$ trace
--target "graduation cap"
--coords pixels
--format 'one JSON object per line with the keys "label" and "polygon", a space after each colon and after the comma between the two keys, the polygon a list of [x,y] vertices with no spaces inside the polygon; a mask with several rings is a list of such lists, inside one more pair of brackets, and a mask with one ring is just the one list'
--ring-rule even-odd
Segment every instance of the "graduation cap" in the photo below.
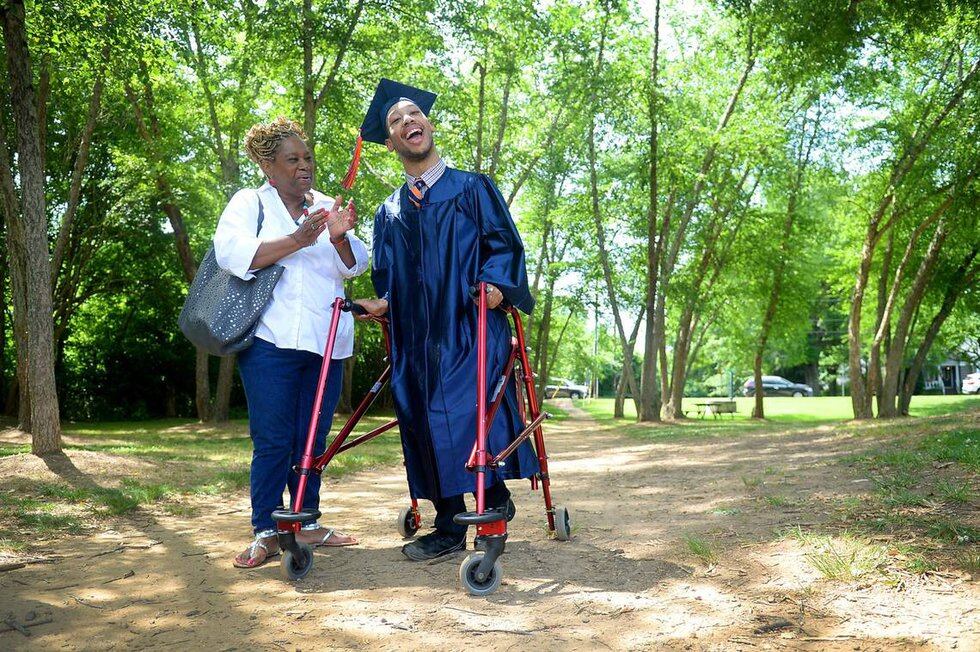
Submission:
{"label": "graduation cap", "polygon": [[351,163],[341,185],[348,191],[353,185],[359,164],[363,140],[383,145],[388,137],[387,124],[387,116],[393,106],[403,100],[412,101],[427,117],[436,99],[436,94],[388,79],[382,78],[379,82],[365,116],[358,135]]}

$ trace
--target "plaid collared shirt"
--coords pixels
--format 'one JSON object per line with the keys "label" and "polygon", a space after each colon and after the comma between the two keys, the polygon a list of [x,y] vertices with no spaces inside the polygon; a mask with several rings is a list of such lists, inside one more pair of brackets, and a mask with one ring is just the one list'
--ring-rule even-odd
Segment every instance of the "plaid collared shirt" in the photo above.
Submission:
{"label": "plaid collared shirt", "polygon": [[445,161],[440,158],[437,163],[424,172],[418,178],[405,173],[406,183],[410,186],[414,185],[417,179],[421,179],[427,189],[432,187],[443,175],[447,167]]}

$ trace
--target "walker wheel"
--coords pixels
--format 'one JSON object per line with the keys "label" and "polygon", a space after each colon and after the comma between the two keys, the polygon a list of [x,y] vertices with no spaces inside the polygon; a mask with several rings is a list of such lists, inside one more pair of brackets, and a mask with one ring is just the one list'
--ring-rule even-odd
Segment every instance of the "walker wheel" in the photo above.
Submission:
{"label": "walker wheel", "polygon": [[397,528],[400,535],[404,538],[410,538],[414,536],[419,529],[415,521],[415,517],[411,507],[404,507],[399,513],[397,523]]}
{"label": "walker wheel", "polygon": [[516,514],[516,506],[512,499],[508,499],[508,502],[506,508],[506,518],[507,522],[512,521]]}
{"label": "walker wheel", "polygon": [[283,554],[280,565],[280,572],[283,578],[292,581],[298,580],[304,578],[312,568],[314,559],[313,549],[309,544],[299,543],[299,554],[295,555],[290,550],[283,550]]}
{"label": "walker wheel", "polygon": [[502,577],[502,567],[499,560],[495,562],[488,576],[482,582],[476,577],[477,570],[485,555],[481,550],[471,554],[464,559],[460,566],[459,573],[460,587],[471,595],[480,597],[488,595],[494,592],[499,588]]}
{"label": "walker wheel", "polygon": [[569,512],[566,507],[557,507],[555,513],[555,539],[562,541],[567,541],[571,539],[571,528]]}

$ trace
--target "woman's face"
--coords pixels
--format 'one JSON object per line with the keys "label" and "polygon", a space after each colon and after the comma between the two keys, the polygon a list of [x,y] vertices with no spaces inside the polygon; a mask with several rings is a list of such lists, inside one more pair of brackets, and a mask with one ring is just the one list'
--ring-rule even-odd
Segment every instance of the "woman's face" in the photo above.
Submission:
{"label": "woman's face", "polygon": [[296,136],[291,136],[281,142],[272,161],[264,161],[261,166],[263,171],[277,189],[293,195],[301,195],[307,192],[312,188],[314,171],[314,165],[312,155],[305,142]]}

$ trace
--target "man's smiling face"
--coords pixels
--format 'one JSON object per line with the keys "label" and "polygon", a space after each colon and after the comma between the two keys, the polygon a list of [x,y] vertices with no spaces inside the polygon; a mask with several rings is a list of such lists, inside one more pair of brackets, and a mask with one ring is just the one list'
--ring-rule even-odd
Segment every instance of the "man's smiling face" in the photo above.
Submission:
{"label": "man's smiling face", "polygon": [[385,143],[390,151],[395,151],[403,158],[411,160],[423,160],[431,153],[433,146],[433,129],[431,123],[418,106],[407,100],[402,100],[394,105],[389,111],[386,117],[386,127],[389,136]]}

